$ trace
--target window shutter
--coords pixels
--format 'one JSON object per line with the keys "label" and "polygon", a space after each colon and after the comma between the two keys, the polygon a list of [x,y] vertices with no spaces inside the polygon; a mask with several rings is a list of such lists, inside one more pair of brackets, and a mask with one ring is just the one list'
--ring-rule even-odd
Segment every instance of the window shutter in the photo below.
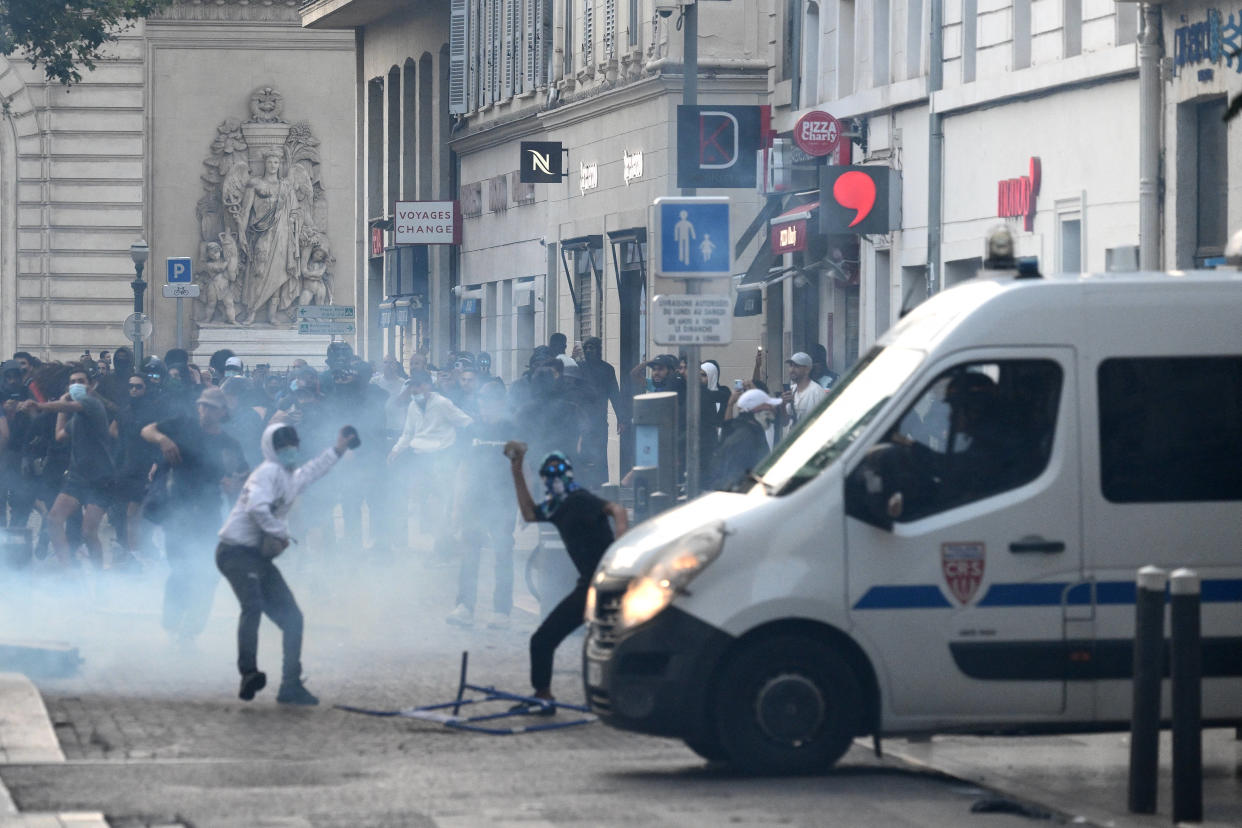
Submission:
{"label": "window shutter", "polygon": [[467,91],[468,99],[467,104],[469,112],[478,109],[481,101],[480,89],[481,77],[481,26],[483,18],[480,12],[480,0],[467,0],[468,15],[467,20],[468,57],[467,66],[468,78]]}
{"label": "window shutter", "polygon": [[454,114],[464,114],[467,110],[467,0],[450,0],[449,64],[449,113]]}
{"label": "window shutter", "polygon": [[524,62],[523,71],[527,90],[535,90],[543,85],[540,55],[543,47],[543,35],[541,22],[546,0],[526,0],[525,43]]}
{"label": "window shutter", "polygon": [[604,60],[616,60],[616,22],[617,0],[604,0],[605,4],[604,12],[605,16],[603,37],[604,41]]}
{"label": "window shutter", "polygon": [[491,48],[491,61],[489,65],[489,102],[494,103],[501,99],[501,67],[503,60],[503,48],[502,11],[501,0],[489,0],[489,6],[490,14],[489,19],[491,30],[490,40]]}
{"label": "window shutter", "polygon": [[583,64],[584,68],[589,70],[593,64],[593,0],[584,0],[583,17],[583,38],[582,42]]}
{"label": "window shutter", "polygon": [[503,45],[501,74],[502,78],[502,99],[509,99],[514,95],[514,73],[515,27],[516,10],[514,0],[504,0],[503,19]]}

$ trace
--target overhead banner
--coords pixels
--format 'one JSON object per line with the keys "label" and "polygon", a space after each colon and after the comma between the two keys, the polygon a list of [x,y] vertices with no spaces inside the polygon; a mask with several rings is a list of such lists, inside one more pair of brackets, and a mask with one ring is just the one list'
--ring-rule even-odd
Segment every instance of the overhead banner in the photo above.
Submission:
{"label": "overhead banner", "polygon": [[762,145],[762,108],[758,106],[736,106],[714,105],[690,106],[678,105],[677,110],[677,187],[682,188],[742,188],[753,189],[756,185],[756,154]]}
{"label": "overhead banner", "polygon": [[829,166],[821,167],[819,208],[820,232],[827,234],[885,234],[900,227],[901,187],[899,171],[886,166]]}

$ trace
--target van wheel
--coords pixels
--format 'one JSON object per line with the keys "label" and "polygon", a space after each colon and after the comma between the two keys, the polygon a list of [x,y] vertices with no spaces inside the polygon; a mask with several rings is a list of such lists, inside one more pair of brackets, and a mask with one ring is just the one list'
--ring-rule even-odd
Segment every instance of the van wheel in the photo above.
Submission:
{"label": "van wheel", "polygon": [[729,760],[729,755],[718,741],[711,739],[685,739],[684,741],[687,747],[700,757],[710,762],[720,762]]}
{"label": "van wheel", "polygon": [[714,709],[718,740],[734,766],[750,773],[789,774],[825,771],[845,753],[857,731],[863,700],[860,684],[847,662],[832,649],[815,639],[793,635],[755,641],[731,657],[720,675]]}

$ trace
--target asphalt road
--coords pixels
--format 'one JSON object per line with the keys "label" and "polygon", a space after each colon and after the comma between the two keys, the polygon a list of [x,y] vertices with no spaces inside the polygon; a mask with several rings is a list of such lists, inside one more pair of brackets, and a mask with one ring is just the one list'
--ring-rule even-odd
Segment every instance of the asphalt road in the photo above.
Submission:
{"label": "asphalt road", "polygon": [[[970,813],[982,790],[854,749],[834,771],[816,777],[752,779],[707,764],[679,743],[620,732],[597,723],[543,733],[495,736],[453,731],[433,722],[368,717],[332,708],[337,703],[392,709],[449,700],[456,691],[460,652],[470,651],[472,683],[526,691],[526,639],[535,624],[533,615],[517,613],[510,631],[484,628],[459,630],[443,622],[453,603],[457,570],[424,566],[416,561],[378,566],[354,561],[335,567],[312,566],[290,559],[290,581],[308,618],[305,672],[324,705],[314,709],[287,709],[274,704],[279,634],[265,621],[261,634],[260,662],[274,682],[250,704],[237,701],[233,645],[235,600],[222,585],[208,629],[192,649],[177,647],[159,630],[160,578],[40,579],[0,595],[0,634],[59,638],[80,646],[85,662],[77,677],[37,680],[68,761],[61,765],[0,765],[0,774],[21,811],[103,810],[113,826],[522,826],[1007,826],[1027,823],[1021,816]],[[559,651],[553,689],[566,701],[580,701],[579,638],[572,638]],[[486,606],[491,584],[482,584],[480,606]]]}

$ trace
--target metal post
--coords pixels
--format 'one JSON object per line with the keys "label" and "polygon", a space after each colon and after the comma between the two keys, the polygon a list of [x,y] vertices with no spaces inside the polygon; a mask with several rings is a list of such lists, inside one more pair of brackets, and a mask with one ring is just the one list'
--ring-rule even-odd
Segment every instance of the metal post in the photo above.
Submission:
{"label": "metal post", "polygon": [[1135,813],[1156,813],[1160,718],[1160,706],[1164,635],[1163,631],[1165,592],[1167,573],[1156,566],[1146,566],[1139,570],[1137,576],[1133,690],[1128,799],[1129,811]]}
{"label": "metal post", "polygon": [[[687,367],[686,420],[686,492],[688,500],[698,495],[700,487],[699,473],[700,467],[699,420],[701,401],[698,373],[700,362],[700,348],[696,345],[686,348]],[[683,104],[689,106],[697,105],[698,32],[697,1],[684,7],[683,86]],[[686,280],[686,293],[692,295],[700,293],[699,279]],[[698,191],[694,188],[687,188],[682,191],[684,196],[694,196]]]}
{"label": "metal post", "polygon": [[1160,217],[1159,192],[1161,137],[1161,91],[1160,64],[1162,52],[1162,21],[1161,6],[1153,3],[1145,3],[1140,8],[1141,28],[1138,40],[1139,70],[1139,200],[1140,219],[1139,240],[1139,267],[1143,270],[1160,270]]}
{"label": "metal post", "polygon": [[1201,679],[1202,659],[1200,629],[1201,584],[1199,576],[1192,570],[1184,568],[1173,571],[1170,577],[1171,604],[1170,609],[1171,644],[1172,762],[1173,789],[1172,822],[1201,822],[1203,817],[1201,719]]}
{"label": "metal post", "polygon": [[929,298],[939,290],[940,281],[943,163],[943,132],[942,117],[935,109],[935,94],[941,90],[943,82],[943,0],[930,0],[928,105],[929,111],[928,211],[926,287]]}
{"label": "metal post", "polygon": [[176,345],[177,348],[183,348],[183,298],[179,296],[176,299],[176,325],[175,329]]}
{"label": "metal post", "polygon": [[[148,284],[143,279],[144,264],[140,262],[135,262],[136,278],[131,284],[134,297],[134,313],[140,313],[144,312],[144,294]],[[133,340],[134,348],[134,364],[136,369],[140,368],[143,358],[143,343],[141,337]]]}

